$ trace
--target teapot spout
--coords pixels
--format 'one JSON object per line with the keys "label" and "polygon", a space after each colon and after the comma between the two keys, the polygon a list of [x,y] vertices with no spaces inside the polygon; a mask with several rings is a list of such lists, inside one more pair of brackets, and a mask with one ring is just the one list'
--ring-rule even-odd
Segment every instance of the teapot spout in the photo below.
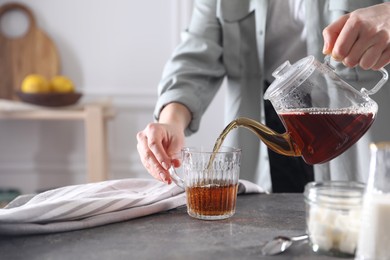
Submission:
{"label": "teapot spout", "polygon": [[288,133],[279,134],[266,126],[252,119],[247,118],[243,117],[239,117],[228,124],[225,128],[222,133],[219,137],[215,145],[214,150],[215,152],[221,146],[227,134],[232,130],[238,127],[243,127],[250,130],[258,136],[264,143],[268,148],[280,154],[288,156],[301,156],[300,150],[295,146],[293,141]]}

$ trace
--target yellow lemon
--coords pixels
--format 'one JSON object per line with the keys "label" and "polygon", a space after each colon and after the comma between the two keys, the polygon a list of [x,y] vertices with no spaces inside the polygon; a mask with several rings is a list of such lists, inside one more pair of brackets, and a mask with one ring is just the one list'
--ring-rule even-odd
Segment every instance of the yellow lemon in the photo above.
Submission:
{"label": "yellow lemon", "polygon": [[22,82],[21,89],[22,92],[27,93],[46,93],[50,91],[50,86],[49,82],[44,76],[37,74],[31,74],[26,76]]}
{"label": "yellow lemon", "polygon": [[70,93],[75,91],[75,88],[73,83],[68,77],[60,75],[53,77],[50,82],[52,92],[63,93]]}

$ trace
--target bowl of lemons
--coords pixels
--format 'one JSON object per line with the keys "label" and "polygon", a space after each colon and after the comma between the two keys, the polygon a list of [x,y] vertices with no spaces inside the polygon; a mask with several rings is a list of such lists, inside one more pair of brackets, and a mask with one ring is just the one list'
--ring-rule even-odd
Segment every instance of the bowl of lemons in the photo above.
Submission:
{"label": "bowl of lemons", "polygon": [[16,92],[17,96],[24,102],[42,106],[53,107],[58,107],[74,105],[78,102],[82,95],[81,93],[76,92],[75,87],[72,81],[68,77],[61,75],[54,76],[50,80],[43,76],[38,74],[28,74],[22,82],[20,90]]}

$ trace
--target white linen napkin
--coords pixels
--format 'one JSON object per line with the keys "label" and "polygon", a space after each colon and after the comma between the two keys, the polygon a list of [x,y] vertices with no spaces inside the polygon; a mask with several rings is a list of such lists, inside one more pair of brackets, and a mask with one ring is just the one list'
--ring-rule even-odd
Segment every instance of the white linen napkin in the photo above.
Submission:
{"label": "white linen napkin", "polygon": [[[51,233],[83,229],[123,221],[172,209],[186,204],[184,190],[174,184],[168,185],[153,179],[134,178],[130,179],[112,180],[94,183],[68,186],[51,190],[35,195],[26,195],[18,197],[7,205],[4,209],[0,209],[0,235],[18,235]],[[265,191],[259,186],[249,181],[239,180],[238,194],[249,193],[262,193]]]}

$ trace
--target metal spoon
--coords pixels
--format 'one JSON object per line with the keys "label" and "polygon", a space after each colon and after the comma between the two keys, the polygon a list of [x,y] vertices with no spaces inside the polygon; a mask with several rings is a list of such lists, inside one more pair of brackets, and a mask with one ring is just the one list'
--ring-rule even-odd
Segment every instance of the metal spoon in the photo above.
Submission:
{"label": "metal spoon", "polygon": [[308,235],[306,234],[304,235],[296,236],[294,237],[278,236],[273,239],[265,244],[262,249],[262,254],[265,255],[275,255],[283,252],[289,248],[293,243],[294,242],[308,239]]}

